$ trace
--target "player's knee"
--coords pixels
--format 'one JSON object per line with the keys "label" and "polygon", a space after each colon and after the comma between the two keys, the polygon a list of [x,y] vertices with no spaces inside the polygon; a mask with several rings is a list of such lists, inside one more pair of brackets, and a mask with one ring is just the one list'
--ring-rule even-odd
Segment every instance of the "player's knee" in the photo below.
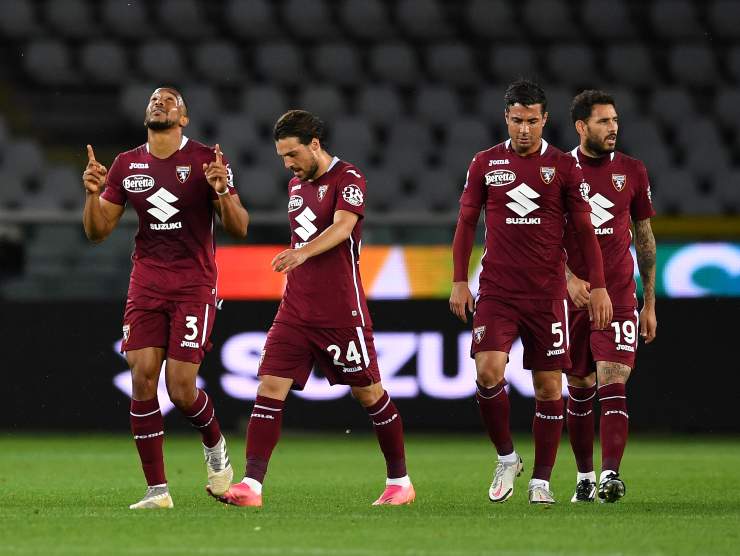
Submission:
{"label": "player's knee", "polygon": [[504,377],[504,368],[498,368],[494,366],[477,369],[477,382],[482,386],[486,388],[492,388],[501,382]]}
{"label": "player's knee", "polygon": [[351,395],[364,407],[370,407],[379,401],[382,396],[384,391],[379,382],[369,387],[351,387]]}
{"label": "player's knee", "polygon": [[552,401],[560,399],[562,395],[562,382],[556,376],[543,376],[541,377],[535,377],[534,390],[535,388],[535,398],[540,401]]}
{"label": "player's knee", "polygon": [[184,410],[190,408],[194,402],[197,396],[196,386],[193,382],[185,381],[173,381],[169,380],[167,384],[167,389],[171,402],[179,409]]}
{"label": "player's knee", "polygon": [[593,373],[587,377],[567,376],[568,385],[580,388],[589,388],[595,385],[596,381],[595,373]]}
{"label": "player's knee", "polygon": [[132,389],[134,398],[140,400],[145,400],[153,398],[156,394],[158,385],[158,378],[157,374],[132,371]]}

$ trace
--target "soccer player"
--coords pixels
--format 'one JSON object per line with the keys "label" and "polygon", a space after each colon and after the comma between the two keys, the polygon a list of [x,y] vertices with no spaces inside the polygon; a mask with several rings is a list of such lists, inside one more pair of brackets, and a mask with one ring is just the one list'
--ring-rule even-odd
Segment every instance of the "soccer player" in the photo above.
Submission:
{"label": "soccer player", "polygon": [[[541,137],[547,118],[547,99],[541,87],[527,79],[511,83],[505,94],[505,118],[510,139],[476,154],[468,170],[453,244],[454,276],[449,309],[467,323],[467,310],[474,311],[471,351],[477,370],[477,400],[483,421],[498,454],[498,462],[488,494],[491,502],[504,502],[513,494],[514,480],[523,471],[523,462],[514,448],[509,427],[509,405],[504,374],[510,348],[517,336],[521,336],[524,349],[524,367],[533,371],[536,407],[533,425],[535,460],[528,494],[530,503],[551,504],[555,502],[549,486],[563,424],[563,402],[561,394],[561,370],[570,367],[563,238],[565,218],[573,223],[591,286],[590,308],[595,328],[605,328],[611,320],[611,305],[604,283],[601,253],[590,220],[582,174],[574,159],[550,145]],[[479,214],[484,205],[485,209],[486,240],[478,297],[475,305],[468,284],[468,266]]]}
{"label": "soccer player", "polygon": [[272,261],[272,270],[287,274],[287,285],[274,322],[268,333],[258,373],[260,382],[246,434],[246,472],[243,480],[218,499],[225,503],[243,506],[261,506],[263,483],[271,454],[279,439],[285,400],[291,388],[302,390],[314,365],[319,364],[330,384],[349,384],[353,396],[367,411],[386,461],[387,472],[386,489],[372,505],[413,503],[415,492],[406,470],[402,422],[399,412],[382,385],[375,353],[371,321],[359,272],[359,259],[366,190],[365,178],[357,167],[327,153],[324,123],[312,113],[292,109],[280,117],[273,130],[277,153],[294,176],[288,183],[288,213],[291,230],[291,248],[281,252]]}
{"label": "soccer player", "polygon": [[211,346],[209,339],[215,318],[216,300],[215,240],[213,233],[214,212],[218,213],[227,232],[238,239],[247,236],[248,215],[237,195],[231,171],[218,146],[213,149],[183,136],[183,128],[189,123],[186,105],[179,91],[167,86],[153,91],[146,108],[144,123],[147,129],[147,143],[116,157],[109,171],[95,157],[92,146],[87,145],[88,163],[82,178],[87,195],[82,219],[86,235],[94,243],[103,242],[118,224],[127,203],[133,206],[139,219],[129,288],[123,320],[123,339],[121,351],[125,353],[132,374],[131,427],[148,487],[144,498],[129,507],[133,509],[169,508],[173,506],[165,475],[163,456],[163,418],[157,398],[158,379],[164,360],[167,390],[173,403],[202,435],[210,490],[224,493],[229,487],[233,473],[211,398],[196,386],[196,378],[202,359]]}
{"label": "soccer player", "polygon": [[[597,395],[601,403],[600,430],[602,457],[602,471],[599,479],[598,494],[600,501],[613,502],[625,495],[625,486],[618,473],[628,434],[628,416],[626,402],[626,383],[635,363],[638,323],[643,340],[648,344],[655,338],[657,326],[654,295],[656,250],[650,219],[654,215],[647,172],[642,162],[615,150],[619,124],[614,97],[602,91],[585,90],[572,100],[571,115],[581,143],[570,152],[580,165],[590,189],[591,218],[605,261],[604,269],[607,290],[614,305],[614,319],[606,330],[595,329],[588,320],[589,291],[591,287],[586,264],[569,223],[566,232],[571,349],[572,368],[568,369],[569,398],[567,410],[567,426],[578,469],[577,486],[571,502],[592,502],[597,489],[593,463],[594,421],[593,400]],[[633,261],[630,251],[630,223],[634,221],[637,261],[643,284],[643,306],[638,320]]]}

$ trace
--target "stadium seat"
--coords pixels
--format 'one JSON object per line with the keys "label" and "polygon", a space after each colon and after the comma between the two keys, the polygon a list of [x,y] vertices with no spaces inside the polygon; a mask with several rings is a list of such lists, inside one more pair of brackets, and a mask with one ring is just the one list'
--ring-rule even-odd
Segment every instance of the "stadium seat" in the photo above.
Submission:
{"label": "stadium seat", "polygon": [[599,41],[607,39],[626,40],[635,38],[637,31],[629,12],[628,2],[616,2],[612,0],[587,0],[582,8],[583,22],[583,29],[590,36]]}
{"label": "stadium seat", "polygon": [[241,106],[243,111],[253,120],[259,124],[264,124],[272,128],[278,117],[288,110],[291,106],[283,89],[268,85],[256,85],[247,87],[243,93]]}
{"label": "stadium seat", "polygon": [[352,117],[345,117],[329,123],[328,143],[333,154],[361,168],[365,167],[374,150],[375,146],[375,138],[372,130],[366,121],[360,118]]}
{"label": "stadium seat", "polygon": [[573,17],[569,10],[569,3],[558,0],[528,0],[523,8],[524,26],[530,34],[542,39],[579,40],[580,30],[576,28]]}
{"label": "stadium seat", "polygon": [[329,85],[313,85],[301,90],[299,97],[298,106],[313,113],[326,122],[333,122],[347,114],[347,104],[345,99],[340,90]]}
{"label": "stadium seat", "polygon": [[487,40],[518,39],[522,37],[519,22],[513,11],[511,3],[505,0],[473,0],[467,4],[466,14],[466,22],[477,37]]}
{"label": "stadium seat", "polygon": [[358,93],[359,97],[357,103],[358,114],[365,119],[371,124],[379,124],[384,126],[388,126],[399,119],[404,111],[401,98],[397,90],[391,86],[379,85],[370,85],[360,89]]}
{"label": "stadium seat", "polygon": [[145,79],[149,79],[157,83],[180,83],[188,79],[189,75],[186,69],[182,51],[175,42],[167,40],[155,40],[142,43],[137,50],[137,64]]}
{"label": "stadium seat", "polygon": [[639,117],[640,118],[644,117],[644,109],[641,101],[639,102],[633,90],[629,88],[616,86],[618,87],[607,87],[606,91],[614,97],[617,107],[618,115],[620,119],[620,125],[623,123],[628,123]]}
{"label": "stadium seat", "polygon": [[290,29],[291,35],[303,39],[316,40],[317,37],[323,39],[333,39],[339,37],[339,29],[333,22],[332,14],[326,0],[284,0],[282,7],[283,22]]}
{"label": "stadium seat", "polygon": [[697,194],[693,176],[688,172],[684,170],[671,170],[660,173],[654,172],[651,173],[651,188],[653,192],[653,201],[660,214],[675,214],[683,211],[684,199],[696,200],[699,195]]}
{"label": "stadium seat", "polygon": [[661,81],[652,61],[648,46],[640,43],[618,43],[606,46],[606,66],[614,81],[624,86],[653,86]]}
{"label": "stadium seat", "polygon": [[718,81],[718,72],[715,57],[711,48],[703,44],[677,44],[671,50],[669,56],[669,64],[672,74],[679,83],[690,86],[712,86]]}
{"label": "stadium seat", "polygon": [[537,63],[537,57],[532,47],[526,44],[506,44],[491,47],[489,56],[491,69],[495,81],[501,83],[507,83],[522,77],[537,78],[539,70]]}
{"label": "stadium seat", "polygon": [[459,163],[459,158],[455,160],[452,168],[459,168],[464,165],[465,169],[475,153],[489,148],[494,144],[488,126],[476,118],[463,118],[454,120],[446,129],[445,152],[449,153],[462,151],[462,163]]}
{"label": "stadium seat", "polygon": [[[287,179],[283,181],[278,179],[275,171],[267,167],[256,166],[258,167],[242,167],[235,171],[235,178],[238,182],[239,194],[248,210],[259,209],[275,210],[283,207],[283,201],[287,202],[286,191]],[[276,155],[275,162],[279,162]]]}
{"label": "stadium seat", "polygon": [[394,199],[397,199],[402,193],[402,183],[401,178],[395,170],[393,166],[383,166],[379,167],[371,166],[366,170],[367,190],[367,198],[368,208],[375,210],[381,210],[386,211],[393,208]]}
{"label": "stadium seat", "polygon": [[[564,133],[564,137],[566,140],[566,145],[577,142],[577,136],[572,121],[570,113],[570,108],[575,90],[562,88],[548,88],[546,91],[548,119],[547,126],[556,128]],[[545,136],[549,135],[546,130]]]}
{"label": "stadium seat", "polygon": [[735,84],[740,84],[740,45],[729,46],[726,56],[726,62],[729,74]]}
{"label": "stadium seat", "polygon": [[695,111],[693,100],[687,90],[681,87],[669,87],[667,88],[656,88],[653,92],[650,103],[650,111],[653,118],[663,125],[673,128],[679,128],[688,120],[694,117]]}
{"label": "stadium seat", "polygon": [[444,170],[436,169],[427,170],[420,173],[415,180],[416,188],[416,192],[427,199],[426,206],[430,209],[436,211],[444,211],[453,210],[457,206],[460,193],[460,187],[459,180],[455,179],[454,175]]}
{"label": "stadium seat", "polygon": [[80,172],[68,165],[54,165],[46,168],[41,179],[40,188],[36,195],[37,202],[42,201],[33,208],[61,209],[68,210],[80,210],[84,204],[85,196]]}
{"label": "stadium seat", "polygon": [[22,179],[26,179],[38,176],[44,167],[44,156],[38,144],[32,140],[26,139],[21,139],[9,143],[4,149],[3,158],[3,168],[18,176]]}
{"label": "stadium seat", "polygon": [[714,175],[714,190],[719,201],[724,209],[735,214],[740,214],[740,169],[735,168],[725,170]]}
{"label": "stadium seat", "polygon": [[141,125],[144,121],[146,108],[152,94],[156,87],[156,85],[149,83],[132,83],[123,88],[120,94],[119,104],[121,111],[128,119],[132,124]]}
{"label": "stadium seat", "polygon": [[[215,135],[223,151],[232,163],[232,166],[236,166],[236,162],[243,153],[248,153],[261,143],[260,139],[258,135],[257,125],[250,117],[243,113],[234,114],[232,113],[222,113],[219,117],[215,132]],[[235,179],[240,182],[239,177],[235,175]]]}
{"label": "stadium seat", "polygon": [[211,86],[202,82],[195,82],[182,85],[181,91],[187,107],[190,120],[190,126],[194,123],[202,125],[210,123],[216,120],[222,109],[222,103],[215,89]]}
{"label": "stadium seat", "polygon": [[207,22],[206,16],[198,0],[160,0],[152,4],[157,12],[158,20],[158,27],[166,30],[165,36],[172,36],[189,41],[214,35],[214,27]]}
{"label": "stadium seat", "polygon": [[224,20],[233,35],[243,40],[254,41],[258,42],[267,39],[273,39],[281,34],[276,24],[273,3],[268,0],[229,0],[225,9]]}
{"label": "stadium seat", "polygon": [[698,39],[704,36],[706,32],[697,15],[694,4],[691,0],[654,0],[648,9],[650,15],[651,29],[659,38],[675,40]]}
{"label": "stadium seat", "polygon": [[428,165],[428,160],[434,145],[430,126],[418,120],[406,119],[400,119],[390,128],[388,139],[385,145],[383,160],[386,166],[392,168],[405,178],[411,177]]}
{"label": "stadium seat", "polygon": [[6,37],[10,39],[26,39],[31,38],[39,34],[42,30],[36,19],[34,4],[25,0],[3,0],[0,4],[0,36]]}
{"label": "stadium seat", "polygon": [[572,87],[577,86],[582,87],[593,86],[599,79],[594,63],[594,57],[593,50],[585,44],[572,44],[556,45],[547,50],[547,67],[551,77],[551,81],[563,85]]}
{"label": "stadium seat", "polygon": [[428,47],[426,57],[427,68],[431,76],[437,81],[457,86],[470,86],[475,85],[480,81],[482,73],[476,66],[476,62],[472,51],[468,46],[460,42],[443,44],[435,44]]}
{"label": "stadium seat", "polygon": [[104,0],[101,10],[103,20],[107,28],[116,36],[127,39],[140,39],[152,36],[155,32],[151,23],[152,19],[147,10],[146,3],[142,2],[133,2],[130,0]]}
{"label": "stadium seat", "polygon": [[709,5],[707,16],[712,33],[721,39],[737,41],[740,37],[740,4],[735,0],[715,0]]}
{"label": "stadium seat", "polygon": [[339,10],[342,23],[346,30],[356,39],[379,41],[386,40],[396,35],[396,31],[389,18],[386,6],[381,0],[345,0],[341,5]]}
{"label": "stadium seat", "polygon": [[6,210],[20,208],[28,197],[27,189],[24,184],[24,179],[14,169],[4,166],[0,166],[0,184],[3,184],[0,188],[0,208]]}
{"label": "stadium seat", "polygon": [[364,73],[361,66],[358,49],[347,43],[327,43],[317,47],[310,58],[318,77],[333,84],[342,85],[358,85],[363,81]]}
{"label": "stadium seat", "polygon": [[104,85],[120,85],[130,80],[130,67],[124,49],[116,42],[109,40],[94,40],[85,43],[82,48],[81,55],[81,64],[86,74],[96,83]]}
{"label": "stadium seat", "polygon": [[93,22],[90,11],[90,3],[85,0],[66,0],[63,2],[52,0],[48,0],[44,5],[44,18],[47,23],[54,31],[53,35],[66,38],[79,39],[89,39],[99,34],[99,29]]}
{"label": "stadium seat", "polygon": [[26,72],[38,83],[45,85],[67,85],[77,81],[77,76],[72,67],[72,57],[68,47],[64,42],[52,39],[42,39],[33,42],[25,49],[23,58]]}
{"label": "stadium seat", "polygon": [[414,86],[419,80],[419,67],[416,55],[408,44],[395,42],[377,44],[370,52],[370,64],[373,72],[380,80],[403,86]]}
{"label": "stadium seat", "polygon": [[418,40],[427,40],[431,38],[437,40],[449,37],[454,34],[444,10],[444,5],[437,0],[401,0],[396,3],[396,14],[399,24],[406,35]]}
{"label": "stadium seat", "polygon": [[416,103],[416,113],[422,121],[438,125],[445,125],[453,121],[459,116],[462,111],[462,105],[455,91],[449,87],[443,86],[431,85],[418,88]]}
{"label": "stadium seat", "polygon": [[721,148],[723,141],[719,132],[713,120],[707,116],[688,118],[681,122],[677,128],[674,136],[677,141],[684,149],[689,150],[699,144],[709,145],[714,148]]}
{"label": "stadium seat", "polygon": [[714,108],[715,116],[718,125],[728,131],[736,131],[737,122],[740,121],[740,88],[735,87],[733,88],[720,88],[713,104]]}
{"label": "stadium seat", "polygon": [[475,113],[480,117],[484,119],[488,124],[500,129],[505,125],[504,119],[505,105],[504,99],[505,91],[505,85],[499,86],[490,86],[478,89],[478,96],[475,104],[476,108]]}
{"label": "stadium seat", "polygon": [[299,50],[298,46],[290,42],[274,42],[257,45],[255,53],[255,66],[261,76],[268,81],[281,85],[296,85],[302,82],[306,74],[306,69]]}
{"label": "stadium seat", "polygon": [[194,66],[200,76],[215,85],[239,85],[247,80],[246,70],[242,64],[240,52],[232,42],[220,40],[218,41],[210,41],[198,44],[193,49]]}

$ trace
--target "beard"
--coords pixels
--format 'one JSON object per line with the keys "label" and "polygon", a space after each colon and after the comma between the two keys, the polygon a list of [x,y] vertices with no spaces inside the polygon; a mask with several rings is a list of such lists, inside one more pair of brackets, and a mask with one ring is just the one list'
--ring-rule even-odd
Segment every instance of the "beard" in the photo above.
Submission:
{"label": "beard", "polygon": [[145,121],[145,126],[149,129],[155,131],[161,131],[170,129],[176,126],[178,122],[168,120],[160,121],[154,121],[149,119]]}
{"label": "beard", "polygon": [[613,152],[614,152],[615,148],[605,147],[603,143],[598,143],[589,138],[590,139],[586,139],[586,148],[590,151],[600,156],[604,156]]}
{"label": "beard", "polygon": [[305,173],[306,175],[306,180],[310,180],[314,179],[314,178],[318,172],[319,168],[318,162],[314,161],[312,165],[307,169]]}

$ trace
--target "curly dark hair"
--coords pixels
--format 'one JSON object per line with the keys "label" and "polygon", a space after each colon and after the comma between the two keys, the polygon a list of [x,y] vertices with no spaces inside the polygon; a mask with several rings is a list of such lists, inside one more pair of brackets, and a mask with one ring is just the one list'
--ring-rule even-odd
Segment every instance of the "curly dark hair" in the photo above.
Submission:
{"label": "curly dark hair", "polygon": [[543,115],[547,110],[547,99],[543,88],[535,82],[525,79],[519,79],[509,85],[506,90],[504,98],[507,112],[512,105],[519,104],[526,106],[530,106],[541,103]]}
{"label": "curly dark hair", "polygon": [[593,106],[602,104],[607,105],[612,105],[616,110],[616,104],[613,96],[608,93],[601,90],[591,90],[584,90],[573,98],[570,109],[571,118],[574,123],[580,120],[585,122],[591,115]]}
{"label": "curly dark hair", "polygon": [[312,113],[304,110],[290,110],[281,116],[277,121],[274,127],[273,136],[275,141],[289,137],[297,137],[301,144],[308,145],[316,137],[324,147],[326,139],[326,128],[324,122]]}

